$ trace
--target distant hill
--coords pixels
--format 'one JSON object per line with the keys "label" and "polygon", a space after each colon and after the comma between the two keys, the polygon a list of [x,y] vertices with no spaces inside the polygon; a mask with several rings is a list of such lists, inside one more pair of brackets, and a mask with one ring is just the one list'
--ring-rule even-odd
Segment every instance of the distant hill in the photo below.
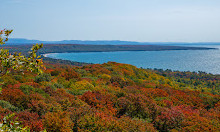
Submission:
{"label": "distant hill", "polygon": [[[155,51],[174,50],[205,50],[214,49],[216,48],[199,47],[181,46],[177,46],[159,45],[101,45],[83,44],[45,44],[42,49],[39,50],[40,55],[41,54],[54,53],[63,53],[82,52],[102,52],[121,51]],[[28,53],[29,49],[31,49],[32,45],[4,45],[4,48],[9,49],[11,53],[12,52],[17,52]]]}
{"label": "distant hill", "polygon": [[153,43],[144,42],[140,42],[128,41],[112,40],[106,40],[94,41],[84,40],[86,41],[80,40],[70,40],[54,41],[45,41],[35,40],[31,40],[20,38],[10,38],[8,42],[6,43],[9,44],[17,44],[15,45],[28,44],[40,43],[49,44],[90,44],[94,45],[92,44],[99,45],[138,45],[143,44],[141,45],[146,44],[144,45],[148,44],[152,44]]}
{"label": "distant hill", "polygon": [[111,40],[100,40],[96,41],[84,40],[71,40],[53,41],[46,41],[36,40],[32,40],[21,38],[10,38],[8,42],[5,44],[10,45],[15,45],[32,44],[38,43],[51,44],[80,44],[97,45],[169,45],[190,44],[190,45],[195,44],[214,44],[220,44],[220,42],[200,42],[196,43],[178,42],[141,42],[129,41]]}

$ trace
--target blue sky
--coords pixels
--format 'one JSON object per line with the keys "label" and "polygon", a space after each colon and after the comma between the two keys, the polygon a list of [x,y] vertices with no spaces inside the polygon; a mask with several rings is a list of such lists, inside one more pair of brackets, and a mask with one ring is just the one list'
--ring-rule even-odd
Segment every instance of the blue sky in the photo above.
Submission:
{"label": "blue sky", "polygon": [[16,38],[21,38],[45,40],[122,40],[148,42],[220,42],[220,0],[0,0],[0,10],[1,14],[0,19],[0,29],[6,28],[15,29],[11,37]]}

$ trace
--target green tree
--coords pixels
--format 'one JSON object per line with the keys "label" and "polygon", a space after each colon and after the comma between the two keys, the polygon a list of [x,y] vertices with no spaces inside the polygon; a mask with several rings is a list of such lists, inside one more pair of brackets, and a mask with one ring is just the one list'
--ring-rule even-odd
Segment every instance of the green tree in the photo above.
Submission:
{"label": "green tree", "polygon": [[[10,53],[9,50],[5,49],[2,47],[0,50],[0,79],[3,75],[15,72],[21,72],[28,71],[35,72],[39,74],[43,73],[42,68],[44,68],[42,60],[37,54],[37,51],[43,47],[43,44],[36,44],[35,46],[34,44],[30,51],[28,56],[25,56],[20,53]],[[4,43],[9,40],[8,39],[8,38],[10,34],[11,34],[13,30],[7,30],[3,29],[5,30],[0,30],[0,45],[6,44]],[[1,93],[1,89],[0,87],[0,91]]]}
{"label": "green tree", "polygon": [[[27,57],[20,54],[22,53],[10,53],[9,50],[2,48],[0,50],[0,76],[13,72],[18,71],[22,72],[27,71],[36,72],[40,74],[41,73],[42,73],[43,64],[42,59],[39,58],[41,57],[36,55],[37,51],[43,47],[43,44],[36,44],[35,46],[34,44],[29,53],[29,54]],[[11,33],[14,30],[1,30],[0,33],[0,43],[1,45],[5,44],[6,41],[8,41],[8,37]]]}
{"label": "green tree", "polygon": [[14,114],[10,114],[4,117],[3,119],[3,123],[0,123],[0,131],[9,132],[30,132],[29,128],[27,127],[23,127],[20,123],[15,117],[14,119],[15,114],[13,113]]}

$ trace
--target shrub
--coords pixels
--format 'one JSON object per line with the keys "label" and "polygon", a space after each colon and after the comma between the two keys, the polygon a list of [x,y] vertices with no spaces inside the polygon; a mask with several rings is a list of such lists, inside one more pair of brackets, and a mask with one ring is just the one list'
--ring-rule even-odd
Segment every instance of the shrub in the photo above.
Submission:
{"label": "shrub", "polygon": [[68,116],[66,112],[59,111],[57,112],[50,113],[46,113],[44,121],[44,124],[47,131],[52,132],[67,132],[71,131],[72,127],[72,123],[70,122],[70,118]]}
{"label": "shrub", "polygon": [[38,83],[42,82],[43,81],[47,81],[47,82],[51,81],[51,75],[49,74],[44,73],[42,74],[41,74],[37,76],[36,76],[34,81]]}
{"label": "shrub", "polygon": [[43,123],[41,119],[40,120],[38,114],[34,113],[31,113],[27,111],[22,111],[24,112],[21,112],[17,115],[19,119],[20,122],[21,120],[21,124],[22,124],[27,127],[30,128],[31,131],[33,132],[38,131],[38,132],[43,130],[44,129],[43,127]]}
{"label": "shrub", "polygon": [[14,79],[22,83],[23,81],[24,83],[23,76],[19,75],[14,75],[14,77],[13,75]]}
{"label": "shrub", "polygon": [[67,80],[74,79],[75,80],[79,80],[81,78],[80,75],[71,68],[67,68],[69,69],[65,69],[67,70],[62,73],[62,77],[63,77]]}
{"label": "shrub", "polygon": [[81,80],[83,81],[79,81],[71,85],[72,90],[73,89],[80,90],[94,90],[94,86],[92,84],[85,80]]}
{"label": "shrub", "polygon": [[31,92],[32,91],[35,89],[31,86],[29,85],[23,85],[21,86],[20,87],[20,88],[24,93],[29,95]]}
{"label": "shrub", "polygon": [[26,107],[27,103],[27,96],[19,89],[15,89],[7,88],[9,89],[4,89],[3,88],[2,93],[0,97],[1,100],[4,100],[9,102],[17,107],[20,107],[18,108],[23,109],[25,107],[26,109],[27,105]]}
{"label": "shrub", "polygon": [[8,109],[14,112],[15,111],[19,111],[19,109],[13,105],[6,101],[2,100],[0,100],[0,106],[3,108]]}
{"label": "shrub", "polygon": [[60,73],[60,71],[56,70],[52,71],[51,72],[51,76],[58,76]]}

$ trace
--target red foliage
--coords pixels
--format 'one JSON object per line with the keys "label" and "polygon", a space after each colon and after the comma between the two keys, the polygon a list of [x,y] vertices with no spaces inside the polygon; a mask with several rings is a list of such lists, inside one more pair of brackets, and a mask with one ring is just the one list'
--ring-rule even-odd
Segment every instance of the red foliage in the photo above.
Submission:
{"label": "red foliage", "polygon": [[173,129],[175,129],[179,130],[183,125],[182,123],[184,119],[184,115],[181,110],[182,109],[178,109],[178,107],[173,107],[170,109],[163,109],[163,110],[160,115],[157,116],[154,122],[155,125],[158,130],[163,131],[169,131]]}
{"label": "red foliage", "polygon": [[91,106],[104,111],[105,112],[115,115],[116,113],[116,109],[113,107],[114,105],[112,101],[111,96],[107,94],[104,95],[98,92],[93,92],[87,91],[89,92],[84,93],[81,98],[81,100],[85,101],[85,102]]}
{"label": "red foliage", "polygon": [[67,80],[73,79],[78,80],[80,79],[80,75],[71,68],[67,68],[69,69],[66,69],[66,71],[62,72],[61,75],[63,77]]}
{"label": "red foliage", "polygon": [[169,94],[165,91],[161,89],[155,88],[142,88],[141,91],[147,96],[152,98],[159,97],[167,97],[168,95]]}
{"label": "red foliage", "polygon": [[39,118],[38,114],[34,113],[26,112],[28,111],[22,111],[24,112],[20,112],[17,114],[18,120],[19,118],[19,122],[20,120],[24,126],[28,126],[29,127],[31,131],[40,131],[44,130],[42,119],[39,119]]}
{"label": "red foliage", "polygon": [[27,97],[20,89],[16,89],[8,88],[7,89],[3,89],[2,92],[1,97],[0,95],[0,100],[5,100],[16,106],[20,106],[27,103],[27,102],[24,101],[28,98]]}

